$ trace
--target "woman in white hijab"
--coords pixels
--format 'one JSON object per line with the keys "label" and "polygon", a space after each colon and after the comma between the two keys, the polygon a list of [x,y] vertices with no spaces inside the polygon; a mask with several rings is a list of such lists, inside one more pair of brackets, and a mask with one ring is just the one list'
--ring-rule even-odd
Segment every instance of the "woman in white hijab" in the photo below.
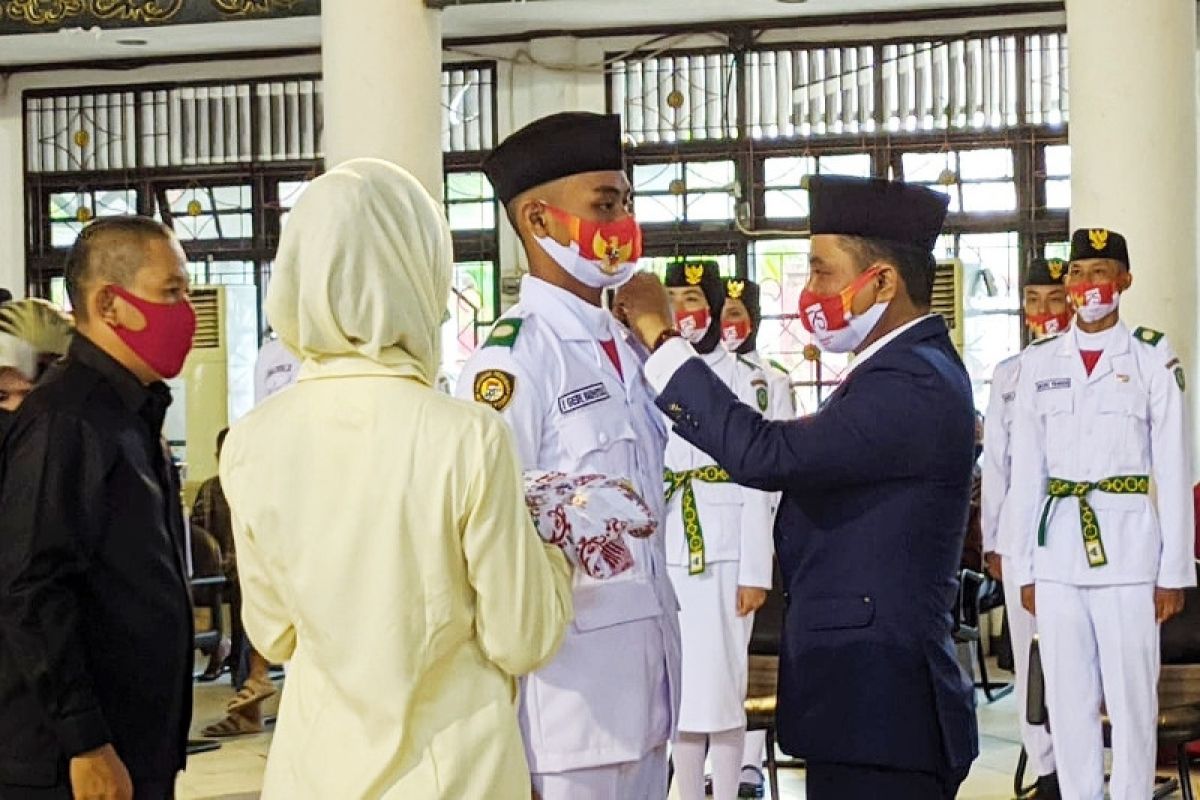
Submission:
{"label": "woman in white hijab", "polygon": [[233,514],[247,633],[254,644],[272,662],[291,661],[262,794],[265,798],[455,798],[528,798],[530,784],[517,722],[515,678],[550,659],[571,616],[569,567],[559,550],[539,540],[526,507],[516,454],[502,418],[489,409],[449,398],[433,390],[452,269],[451,238],[440,208],[412,176],[389,163],[364,159],[347,162],[316,180],[296,205],[282,238],[266,305],[269,321],[287,347],[303,360],[296,386],[267,400],[232,429],[222,454],[221,477]]}

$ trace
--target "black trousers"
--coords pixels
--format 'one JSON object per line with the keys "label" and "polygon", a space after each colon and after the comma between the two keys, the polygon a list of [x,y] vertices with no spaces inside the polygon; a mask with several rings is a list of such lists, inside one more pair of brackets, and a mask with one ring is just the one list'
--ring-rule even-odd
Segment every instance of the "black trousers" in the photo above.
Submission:
{"label": "black trousers", "polygon": [[808,800],[913,800],[954,800],[959,787],[966,776],[966,772],[951,775],[906,771],[863,765],[818,763],[808,762],[806,774],[806,788]]}
{"label": "black trousers", "polygon": [[[73,795],[69,785],[61,785],[53,787],[34,787],[0,784],[0,800],[72,800]],[[134,786],[134,800],[174,800],[174,780],[163,782],[137,782]]]}

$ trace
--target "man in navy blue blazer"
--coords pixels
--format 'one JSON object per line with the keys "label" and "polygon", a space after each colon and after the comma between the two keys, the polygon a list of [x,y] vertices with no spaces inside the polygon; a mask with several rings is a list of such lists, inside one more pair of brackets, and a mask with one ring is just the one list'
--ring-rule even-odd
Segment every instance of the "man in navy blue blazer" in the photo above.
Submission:
{"label": "man in navy blue blazer", "polygon": [[974,416],[970,382],[941,317],[930,313],[935,264],[932,252],[946,213],[946,197],[925,188],[878,180],[819,175],[810,179],[811,276],[800,299],[801,320],[824,350],[857,354],[847,378],[817,413],[794,421],[769,421],[740,402],[673,331],[663,289],[652,276],[639,276],[619,294],[617,312],[652,352],[645,373],[659,395],[657,402],[681,436],[706,452],[739,484],[783,494],[774,532],[787,600],[781,656],[777,722],[781,748],[808,761],[807,789],[810,800],[940,800],[953,798],[979,751],[972,685],[956,660],[952,637],[952,610],[970,500],[974,439]]}

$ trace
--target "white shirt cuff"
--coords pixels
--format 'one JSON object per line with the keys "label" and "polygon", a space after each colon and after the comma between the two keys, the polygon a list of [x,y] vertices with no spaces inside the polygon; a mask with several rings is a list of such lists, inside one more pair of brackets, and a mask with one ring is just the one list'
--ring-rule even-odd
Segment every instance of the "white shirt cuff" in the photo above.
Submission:
{"label": "white shirt cuff", "polygon": [[661,394],[676,372],[690,359],[697,356],[696,351],[688,341],[681,337],[674,337],[666,342],[654,353],[649,357],[644,366],[644,370],[646,378],[657,394]]}

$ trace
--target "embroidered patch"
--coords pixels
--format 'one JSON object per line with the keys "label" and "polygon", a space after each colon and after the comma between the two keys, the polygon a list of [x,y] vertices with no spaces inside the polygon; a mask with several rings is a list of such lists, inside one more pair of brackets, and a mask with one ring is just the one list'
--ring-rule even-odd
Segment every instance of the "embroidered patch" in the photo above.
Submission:
{"label": "embroidered patch", "polygon": [[1011,403],[1014,399],[1015,401],[1016,393],[1015,391],[1013,392],[1007,392],[1002,394],[1001,397],[1002,401],[1006,403]]}
{"label": "embroidered patch", "polygon": [[1059,389],[1067,389],[1071,388],[1071,378],[1062,378],[1060,379],[1054,379],[1039,381],[1036,384],[1036,391],[1041,392]]}
{"label": "embroidered patch", "polygon": [[510,403],[514,393],[515,385],[515,375],[499,370],[485,370],[477,375],[474,382],[474,396],[476,401],[489,405],[497,411],[503,411]]}
{"label": "embroidered patch", "polygon": [[1182,366],[1177,366],[1174,370],[1175,379],[1181,391],[1186,391],[1185,384],[1186,386],[1184,371]]}
{"label": "embroidered patch", "polygon": [[561,414],[567,414],[609,399],[611,395],[603,384],[595,384],[571,392],[562,396],[557,400]]}
{"label": "embroidered patch", "polygon": [[765,412],[768,407],[768,392],[766,386],[759,386],[756,391],[756,399],[760,412]]}

